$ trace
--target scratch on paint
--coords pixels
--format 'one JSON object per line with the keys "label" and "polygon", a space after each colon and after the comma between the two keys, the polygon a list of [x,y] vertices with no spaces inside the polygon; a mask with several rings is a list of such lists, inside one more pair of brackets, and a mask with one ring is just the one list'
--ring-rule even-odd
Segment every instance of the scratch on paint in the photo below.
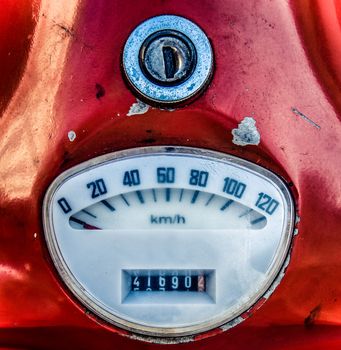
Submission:
{"label": "scratch on paint", "polygon": [[291,108],[291,109],[293,113],[297,115],[308,122],[316,128],[320,130],[322,128],[319,125],[305,115],[296,108],[294,107]]}
{"label": "scratch on paint", "polygon": [[53,21],[57,27],[58,26],[61,29],[67,34],[65,35],[68,35],[72,37],[74,37],[74,33],[72,29],[70,29],[65,25],[58,23],[57,23]]}

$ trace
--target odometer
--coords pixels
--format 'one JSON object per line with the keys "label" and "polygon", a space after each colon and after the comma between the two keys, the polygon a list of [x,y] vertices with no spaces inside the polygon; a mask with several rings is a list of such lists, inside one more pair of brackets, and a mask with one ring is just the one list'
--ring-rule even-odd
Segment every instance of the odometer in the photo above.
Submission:
{"label": "odometer", "polygon": [[129,277],[127,280],[123,281],[123,285],[128,284],[129,287],[128,292],[135,292],[152,291],[157,292],[161,291],[196,292],[206,292],[206,286],[209,273],[205,272],[173,270],[168,271],[160,270],[162,271],[155,270],[143,271],[138,270],[134,271],[125,271]]}
{"label": "odometer", "polygon": [[292,236],[294,211],[291,197],[283,181],[271,172],[249,162],[217,152],[183,147],[150,147],[113,153],[91,160],[61,174],[48,189],[44,204],[44,224],[48,247],[61,277],[78,299],[90,310],[107,321],[138,333],[156,336],[180,336],[202,332],[232,321],[253,305],[270,287],[284,264]]}

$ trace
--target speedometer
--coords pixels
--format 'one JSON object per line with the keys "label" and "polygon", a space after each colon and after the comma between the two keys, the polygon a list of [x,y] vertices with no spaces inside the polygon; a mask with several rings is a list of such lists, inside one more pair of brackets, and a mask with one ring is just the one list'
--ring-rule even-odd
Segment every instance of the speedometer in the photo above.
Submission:
{"label": "speedometer", "polygon": [[292,198],[283,181],[270,171],[244,160],[213,151],[181,147],[149,147],[117,152],[90,160],[63,173],[50,186],[44,201],[44,227],[49,250],[60,276],[78,299],[93,313],[110,323],[136,333],[162,337],[181,336],[203,332],[234,320],[251,307],[269,290],[285,261],[292,237],[294,212]]}

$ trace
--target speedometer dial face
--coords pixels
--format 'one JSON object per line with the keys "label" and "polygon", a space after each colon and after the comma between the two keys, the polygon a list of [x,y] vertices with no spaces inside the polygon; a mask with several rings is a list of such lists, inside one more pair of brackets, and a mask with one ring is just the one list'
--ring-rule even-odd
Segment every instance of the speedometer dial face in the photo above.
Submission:
{"label": "speedometer dial face", "polygon": [[44,204],[44,227],[49,250],[60,276],[78,299],[95,314],[120,327],[142,334],[166,337],[199,333],[230,322],[252,306],[270,287],[282,267],[289,248],[293,226],[293,203],[286,186],[276,175],[254,164],[216,152],[183,147],[151,147],[119,152],[96,158],[67,171],[56,179],[48,190]]}

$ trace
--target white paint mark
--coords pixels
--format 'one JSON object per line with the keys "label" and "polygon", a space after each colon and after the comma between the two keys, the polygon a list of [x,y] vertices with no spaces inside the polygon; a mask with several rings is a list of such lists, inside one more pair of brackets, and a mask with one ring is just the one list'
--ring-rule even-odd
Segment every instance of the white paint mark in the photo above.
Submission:
{"label": "white paint mark", "polygon": [[34,233],[33,236],[36,240],[37,237],[37,233]]}
{"label": "white paint mark", "polygon": [[68,132],[68,137],[70,141],[71,142],[72,142],[76,139],[76,135],[75,131],[71,130]]}
{"label": "white paint mark", "polygon": [[150,106],[143,102],[137,99],[137,102],[132,104],[132,105],[130,108],[128,114],[127,112],[127,116],[137,115],[139,114],[143,114],[147,112],[149,110]]}
{"label": "white paint mark", "polygon": [[232,142],[237,145],[241,146],[252,145],[258,145],[260,142],[260,135],[256,127],[256,121],[251,117],[246,117],[239,123],[238,128],[232,130],[233,139]]}

